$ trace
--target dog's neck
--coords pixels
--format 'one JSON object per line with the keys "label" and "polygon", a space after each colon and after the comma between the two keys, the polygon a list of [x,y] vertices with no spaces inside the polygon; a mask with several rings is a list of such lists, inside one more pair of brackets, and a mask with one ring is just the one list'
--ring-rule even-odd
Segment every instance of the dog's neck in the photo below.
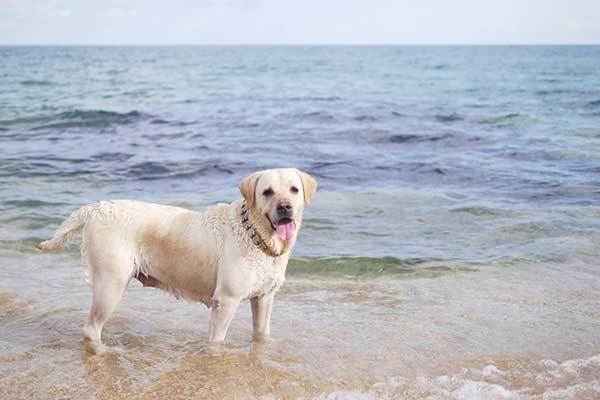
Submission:
{"label": "dog's neck", "polygon": [[[239,209],[239,216],[246,234],[256,247],[271,257],[278,257],[291,250],[295,243],[296,237],[287,241],[281,240],[275,233],[270,223],[255,210],[251,208],[247,207],[246,201],[242,200]],[[296,234],[299,229],[299,225]]]}

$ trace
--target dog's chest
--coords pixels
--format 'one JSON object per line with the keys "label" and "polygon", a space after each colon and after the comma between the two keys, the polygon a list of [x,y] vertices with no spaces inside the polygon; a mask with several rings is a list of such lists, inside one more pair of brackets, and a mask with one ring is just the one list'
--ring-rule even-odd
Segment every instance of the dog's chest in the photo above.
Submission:
{"label": "dog's chest", "polygon": [[272,260],[272,258],[267,262],[253,265],[252,271],[253,279],[250,280],[251,284],[250,283],[248,298],[259,296],[263,294],[279,290],[285,279],[285,275],[288,259],[286,258]]}

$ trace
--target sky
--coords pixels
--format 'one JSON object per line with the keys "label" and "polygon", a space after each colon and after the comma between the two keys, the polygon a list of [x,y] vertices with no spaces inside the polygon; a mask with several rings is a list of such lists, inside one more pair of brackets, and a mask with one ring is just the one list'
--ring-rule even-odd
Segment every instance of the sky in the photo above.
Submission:
{"label": "sky", "polygon": [[0,44],[294,44],[600,44],[600,0],[318,0],[0,0]]}

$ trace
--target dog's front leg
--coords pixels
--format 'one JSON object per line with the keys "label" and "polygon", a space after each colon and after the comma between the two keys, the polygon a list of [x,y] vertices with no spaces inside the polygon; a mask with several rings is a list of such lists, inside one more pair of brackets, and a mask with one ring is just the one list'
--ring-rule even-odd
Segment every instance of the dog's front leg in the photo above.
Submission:
{"label": "dog's front leg", "polygon": [[211,306],[212,306],[209,329],[209,342],[220,342],[224,341],[228,329],[231,321],[240,303],[241,299],[232,297],[221,297],[217,299],[213,298]]}
{"label": "dog's front leg", "polygon": [[255,340],[263,340],[270,335],[270,320],[274,295],[273,291],[251,299],[251,304],[253,320],[253,335]]}

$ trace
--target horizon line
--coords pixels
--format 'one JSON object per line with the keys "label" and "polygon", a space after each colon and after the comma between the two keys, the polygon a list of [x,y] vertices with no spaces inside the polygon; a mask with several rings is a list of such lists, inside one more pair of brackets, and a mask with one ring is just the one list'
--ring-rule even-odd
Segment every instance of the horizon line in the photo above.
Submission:
{"label": "horizon line", "polygon": [[0,47],[87,47],[138,47],[201,46],[304,46],[405,46],[410,47],[425,46],[429,46],[433,47],[438,46],[475,46],[558,46],[599,46],[600,42],[588,43],[483,43],[383,43],[363,43],[359,42],[337,43],[270,43],[266,42],[256,43],[233,42],[229,43],[0,43]]}

